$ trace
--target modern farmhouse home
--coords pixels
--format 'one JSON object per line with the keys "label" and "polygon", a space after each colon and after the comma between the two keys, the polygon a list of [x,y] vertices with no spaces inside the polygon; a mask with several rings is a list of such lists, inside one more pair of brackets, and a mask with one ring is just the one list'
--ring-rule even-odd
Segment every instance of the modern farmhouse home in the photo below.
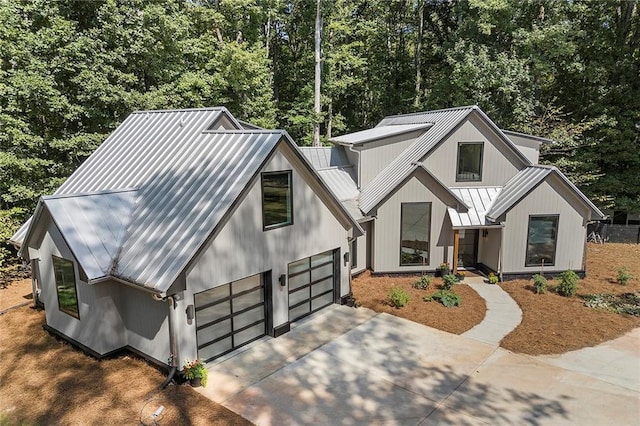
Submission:
{"label": "modern farmhouse home", "polygon": [[338,301],[350,293],[349,240],[363,231],[320,178],[285,131],[246,130],[223,108],[186,110],[136,112],[130,115],[52,196],[41,197],[31,221],[11,239],[21,247],[21,255],[32,263],[35,296],[45,305],[47,328],[100,357],[125,347],[163,365],[182,366],[187,359],[211,360],[265,335],[277,336],[289,330],[289,323]]}
{"label": "modern farmhouse home", "polygon": [[586,223],[603,215],[558,169],[537,165],[539,148],[545,139],[501,130],[476,106],[384,118],[375,128],[333,138],[334,147],[298,148],[284,131],[258,129],[235,119],[225,108],[135,112],[131,114],[53,195],[41,198],[32,217],[11,239],[32,267],[34,298],[45,306],[47,328],[98,357],[128,348],[159,364],[180,367],[188,359],[213,360],[263,336],[277,336],[288,331],[292,322],[350,296],[350,276],[368,268],[377,273],[432,271],[445,261],[455,268],[478,268],[508,277],[572,269],[584,274]]}
{"label": "modern farmhouse home", "polygon": [[539,137],[501,130],[476,105],[442,110],[386,117],[374,128],[332,138],[333,147],[301,148],[322,177],[365,231],[352,246],[352,270],[355,274],[368,268],[377,273],[435,271],[441,263],[449,263],[453,270],[475,268],[500,274],[504,279],[520,276],[529,277],[536,272],[553,273],[570,269],[585,274],[585,247],[587,222],[604,218],[599,209],[576,188],[557,168],[537,165],[540,145],[551,141]]}

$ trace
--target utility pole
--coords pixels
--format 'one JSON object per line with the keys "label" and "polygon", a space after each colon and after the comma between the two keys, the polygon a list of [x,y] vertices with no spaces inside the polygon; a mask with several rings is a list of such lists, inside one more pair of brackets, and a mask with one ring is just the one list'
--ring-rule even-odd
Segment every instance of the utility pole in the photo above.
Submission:
{"label": "utility pole", "polygon": [[321,6],[321,0],[316,0],[317,2],[316,18],[315,23],[315,70],[314,93],[314,112],[315,114],[313,126],[313,146],[321,146],[320,139],[320,122],[319,122],[321,111],[320,93],[321,87],[321,31],[322,27]]}

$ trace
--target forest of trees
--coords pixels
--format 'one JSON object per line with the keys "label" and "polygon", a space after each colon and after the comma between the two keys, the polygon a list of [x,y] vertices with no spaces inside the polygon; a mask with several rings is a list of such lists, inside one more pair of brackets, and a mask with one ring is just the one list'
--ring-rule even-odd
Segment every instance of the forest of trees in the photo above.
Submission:
{"label": "forest of trees", "polygon": [[[225,106],[237,117],[262,126],[286,129],[299,144],[311,144],[313,124],[319,122],[322,138],[370,127],[386,115],[472,104],[477,104],[502,128],[549,137],[558,143],[546,147],[541,161],[559,166],[599,207],[640,211],[640,10],[637,0],[322,0],[322,113],[313,111],[315,0],[0,0],[0,240],[4,242],[32,211],[39,196],[52,192],[88,156],[132,110]],[[9,252],[2,245],[0,263]]]}

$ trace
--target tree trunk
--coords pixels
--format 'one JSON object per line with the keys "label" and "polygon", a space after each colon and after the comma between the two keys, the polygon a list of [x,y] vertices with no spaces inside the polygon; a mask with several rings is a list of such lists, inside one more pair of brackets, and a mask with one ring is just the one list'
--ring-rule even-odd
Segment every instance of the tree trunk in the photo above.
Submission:
{"label": "tree trunk", "polygon": [[424,20],[424,1],[420,1],[418,7],[419,7],[418,12],[418,29],[416,46],[415,53],[415,65],[416,71],[415,90],[414,107],[420,107],[421,101],[421,82],[422,54],[421,56],[423,38]]}
{"label": "tree trunk", "polygon": [[321,79],[321,30],[322,26],[321,9],[321,0],[317,0],[317,5],[315,25],[315,67],[314,102],[314,113],[315,113],[313,125],[313,146],[321,146],[320,141],[320,123],[321,105],[320,101]]}
{"label": "tree trunk", "polygon": [[328,114],[327,126],[326,131],[327,139],[330,139],[332,136],[332,99],[330,99],[328,106],[328,111],[327,116]]}

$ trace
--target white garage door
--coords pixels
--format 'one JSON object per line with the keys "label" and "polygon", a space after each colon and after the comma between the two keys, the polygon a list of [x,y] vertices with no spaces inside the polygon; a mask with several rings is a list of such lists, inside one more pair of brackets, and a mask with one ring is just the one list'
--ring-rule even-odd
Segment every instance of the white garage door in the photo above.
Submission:
{"label": "white garage door", "polygon": [[265,335],[265,289],[261,273],[241,280],[230,283],[199,293],[195,295],[196,325],[196,332],[198,348],[198,358],[206,362],[222,355]]}
{"label": "white garage door", "polygon": [[335,264],[336,251],[333,250],[293,262],[288,265],[289,307],[289,321],[294,321],[334,303],[335,297],[335,285],[336,281]]}

